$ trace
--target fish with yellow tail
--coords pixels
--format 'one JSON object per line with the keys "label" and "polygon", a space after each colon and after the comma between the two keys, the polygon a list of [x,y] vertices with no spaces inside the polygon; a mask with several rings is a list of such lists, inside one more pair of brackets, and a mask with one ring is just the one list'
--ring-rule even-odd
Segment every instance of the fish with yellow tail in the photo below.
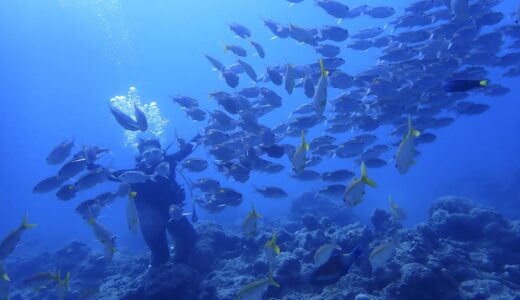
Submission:
{"label": "fish with yellow tail", "polygon": [[318,267],[322,265],[328,261],[332,255],[335,250],[341,251],[339,250],[343,249],[337,244],[335,240],[332,240],[332,241],[321,246],[317,249],[314,255],[314,263],[316,267]]}
{"label": "fish with yellow tail", "polygon": [[254,204],[251,204],[251,209],[243,223],[242,228],[245,236],[249,238],[255,236],[257,232],[257,220],[262,217],[262,216],[257,213]]}
{"label": "fish with yellow tail", "polygon": [[61,278],[61,272],[59,269],[56,273],[52,272],[42,272],[36,273],[25,279],[23,282],[24,287],[31,287],[34,291],[39,292],[53,289],[56,293],[57,299],[63,299],[69,294],[70,290],[69,291],[70,272],[67,273],[64,279]]}
{"label": "fish with yellow tail", "polygon": [[265,245],[264,250],[267,257],[269,261],[272,261],[273,258],[280,254],[281,250],[279,246],[276,243],[277,236],[275,232],[273,232],[271,240],[268,240]]}
{"label": "fish with yellow tail", "polygon": [[402,220],[406,219],[406,213],[403,208],[396,204],[391,196],[390,197],[389,195],[388,200],[390,207],[390,211],[394,219],[398,221],[402,221]]}
{"label": "fish with yellow tail", "polygon": [[294,154],[291,161],[292,162],[292,166],[294,170],[297,174],[301,174],[304,170],[305,166],[307,163],[307,150],[308,152],[310,146],[306,143],[305,138],[305,134],[304,130],[302,130],[301,135],[301,144],[297,149]]}
{"label": "fish with yellow tail", "polygon": [[269,278],[258,280],[247,285],[240,290],[237,295],[237,299],[242,300],[261,300],[263,295],[267,290],[269,286],[274,286],[278,288],[281,286],[275,281],[274,282],[272,271],[270,271],[268,277]]}
{"label": "fish with yellow tail", "polygon": [[6,271],[5,272],[5,268],[3,262],[0,261],[0,280],[6,281],[9,282],[10,280],[10,279]]}
{"label": "fish with yellow tail", "polygon": [[10,277],[9,279],[9,277],[6,272],[4,267],[3,262],[0,262],[0,300],[9,299]]}
{"label": "fish with yellow tail", "polygon": [[116,237],[106,228],[100,224],[93,218],[89,219],[89,224],[92,228],[97,239],[104,247],[104,257],[106,261],[111,261],[116,250]]}
{"label": "fish with yellow tail", "polygon": [[126,211],[127,222],[129,230],[133,233],[136,234],[138,230],[139,221],[135,202],[135,197],[136,199],[137,193],[133,191],[129,193],[129,194],[127,202]]}
{"label": "fish with yellow tail", "polygon": [[58,284],[56,288],[56,294],[58,299],[65,299],[70,293],[69,283],[70,279],[70,272],[66,273],[65,279],[62,280],[61,277],[60,273],[58,271]]}
{"label": "fish with yellow tail", "polygon": [[320,59],[321,76],[316,87],[315,92],[313,98],[313,102],[315,111],[318,116],[323,116],[327,101],[327,95],[328,77],[329,71],[325,70],[323,59]]}
{"label": "fish with yellow tail", "polygon": [[395,165],[398,170],[400,174],[404,174],[415,164],[415,160],[416,152],[414,139],[420,136],[420,132],[413,128],[411,116],[408,116],[408,131],[402,139],[400,143],[395,157],[396,163]]}
{"label": "fish with yellow tail", "polygon": [[392,259],[395,254],[396,250],[399,246],[398,245],[398,234],[396,233],[390,242],[384,243],[377,246],[373,249],[369,256],[369,260],[373,270],[381,267],[387,262]]}
{"label": "fish with yellow tail", "polygon": [[4,261],[7,256],[12,253],[12,252],[18,244],[20,242],[23,232],[27,229],[33,228],[37,226],[36,224],[31,224],[27,223],[27,214],[25,214],[22,220],[22,224],[19,227],[12,231],[4,238],[0,244],[0,261]]}
{"label": "fish with yellow tail", "polygon": [[372,187],[376,187],[376,183],[372,180],[367,177],[366,168],[363,161],[361,164],[361,178],[353,178],[346,188],[343,197],[345,202],[349,207],[353,207],[361,203],[363,199],[365,192],[365,185],[368,185]]}

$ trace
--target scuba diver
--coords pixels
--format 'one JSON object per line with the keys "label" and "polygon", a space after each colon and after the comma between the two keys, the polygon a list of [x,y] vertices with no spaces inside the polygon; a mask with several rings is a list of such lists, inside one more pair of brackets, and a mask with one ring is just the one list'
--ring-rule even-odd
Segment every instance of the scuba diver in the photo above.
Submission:
{"label": "scuba diver", "polygon": [[[194,151],[201,139],[200,135],[196,135],[189,143],[180,143],[180,150],[172,154],[166,154],[167,149],[163,150],[158,139],[142,139],[138,144],[139,154],[136,158],[136,168],[131,170],[121,170],[113,172],[110,180],[122,182],[120,175],[131,173],[144,175],[145,180],[129,182],[131,192],[135,192],[135,203],[137,210],[140,228],[145,241],[151,252],[151,266],[155,267],[165,263],[170,259],[170,254],[166,234],[166,230],[171,234],[174,244],[174,262],[186,262],[193,247],[197,240],[197,234],[185,215],[176,220],[170,218],[169,211],[171,204],[183,208],[185,197],[184,189],[175,181],[176,166]],[[169,176],[153,176],[156,169],[160,164],[169,166]]]}

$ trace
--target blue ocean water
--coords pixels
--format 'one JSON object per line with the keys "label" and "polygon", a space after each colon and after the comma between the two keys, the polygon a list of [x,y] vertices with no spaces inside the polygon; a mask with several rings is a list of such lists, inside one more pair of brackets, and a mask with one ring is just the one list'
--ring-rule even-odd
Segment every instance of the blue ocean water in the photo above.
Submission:
{"label": "blue ocean water", "polygon": [[[100,0],[68,1],[0,1],[0,96],[2,107],[1,123],[3,145],[0,149],[0,181],[1,201],[0,236],[4,236],[19,224],[25,211],[30,222],[38,224],[38,229],[24,235],[19,252],[54,250],[74,239],[100,248],[87,224],[73,211],[79,202],[103,192],[117,189],[117,185],[108,183],[82,193],[70,201],[59,201],[53,193],[33,194],[32,189],[40,180],[56,173],[59,167],[46,165],[45,159],[51,149],[64,140],[74,138],[77,148],[84,144],[106,147],[112,151],[102,161],[116,169],[132,168],[136,149],[126,145],[123,130],[114,120],[107,106],[113,96],[126,95],[130,87],[135,87],[144,103],[157,102],[162,114],[169,122],[162,141],[174,142],[175,131],[187,140],[202,131],[207,122],[193,122],[167,95],[180,94],[197,98],[205,110],[216,109],[216,102],[208,98],[208,92],[222,90],[233,92],[211,67],[203,54],[212,55],[228,65],[236,62],[235,56],[223,51],[222,43],[238,44],[253,52],[245,40],[237,38],[228,29],[227,22],[237,22],[250,28],[253,37],[266,51],[266,59],[250,55],[245,59],[262,75],[266,66],[282,65],[288,62],[298,65],[318,62],[319,57],[309,45],[301,45],[290,39],[271,39],[272,33],[263,25],[261,17],[312,28],[326,24],[335,25],[337,21],[309,0],[290,7],[289,2],[280,0],[256,1],[134,1]],[[520,168],[519,115],[520,108],[518,79],[501,76],[505,68],[489,68],[490,81],[512,89],[506,96],[493,97],[471,92],[469,101],[491,105],[489,111],[475,116],[460,116],[447,128],[430,130],[438,137],[434,143],[419,146],[420,155],[408,174],[400,175],[391,162],[395,147],[383,156],[389,163],[385,168],[369,169],[369,176],[379,184],[376,189],[369,188],[363,203],[353,209],[356,215],[368,224],[370,213],[377,208],[388,209],[387,198],[390,194],[408,214],[404,226],[410,227],[424,220],[431,203],[440,196],[453,195],[463,196],[497,209],[508,216],[517,217],[520,206],[518,188]],[[231,228],[239,226],[253,202],[262,215],[274,218],[287,214],[292,199],[307,191],[316,191],[325,184],[321,182],[303,183],[289,179],[290,163],[285,156],[278,160],[287,167],[279,175],[253,172],[248,183],[235,182],[217,173],[211,162],[214,158],[201,146],[192,156],[207,159],[211,166],[202,175],[215,178],[244,194],[244,203],[238,207],[228,207],[217,215],[198,209],[200,220],[212,220]],[[117,236],[119,247],[142,254],[147,249],[140,235],[132,235],[127,230],[124,201],[118,201],[102,212],[101,221]],[[262,82],[283,97],[283,106],[259,119],[260,123],[271,128],[286,120],[291,111],[308,101],[299,88],[290,96],[281,88]],[[342,46],[341,56],[347,62],[340,68],[353,76],[376,64],[380,50],[355,51]],[[365,28],[385,27],[385,34],[392,34],[391,26],[384,27],[414,1],[393,1],[395,15],[388,19],[375,19],[365,16],[343,21],[340,25],[353,33]],[[350,159],[328,158],[314,170],[321,172],[344,168],[359,174],[359,166]],[[255,193],[253,184],[260,186],[280,186],[290,195],[281,200],[266,199]],[[514,24],[517,1],[504,1],[495,8],[506,15],[500,24]],[[389,127],[383,127],[376,130],[380,143],[394,143],[395,139],[388,137]],[[351,7],[366,4],[373,6],[389,5],[388,1],[352,1],[347,4]],[[307,136],[309,141],[325,132],[326,124],[318,124]],[[360,132],[337,134],[338,141],[344,141]],[[241,75],[240,88],[252,85],[245,75]],[[299,138],[286,137],[283,142],[298,146]],[[341,90],[329,90],[330,99],[340,94]],[[185,172],[193,181],[201,175]],[[495,26],[482,29],[491,32]]]}

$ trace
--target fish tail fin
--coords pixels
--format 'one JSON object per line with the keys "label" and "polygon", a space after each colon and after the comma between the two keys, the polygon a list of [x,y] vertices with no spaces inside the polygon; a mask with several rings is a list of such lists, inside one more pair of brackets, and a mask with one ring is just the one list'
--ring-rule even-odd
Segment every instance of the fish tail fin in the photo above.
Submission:
{"label": "fish tail fin", "polygon": [[227,53],[229,49],[229,47],[223,42],[221,42],[222,47],[223,46],[225,54],[226,53]]}
{"label": "fish tail fin", "polygon": [[262,216],[256,212],[256,207],[255,209],[254,203],[251,203],[252,211],[252,215],[258,218],[261,218]]}
{"label": "fish tail fin", "polygon": [[23,229],[28,229],[32,228],[37,227],[37,224],[33,224],[27,223],[27,213],[25,213],[23,218],[22,221],[22,225],[21,225]]}
{"label": "fish tail fin", "polygon": [[361,165],[361,180],[367,184],[372,187],[376,187],[377,185],[375,182],[367,177],[366,167],[364,162],[362,162]]}
{"label": "fish tail fin", "polygon": [[485,87],[488,86],[489,82],[488,80],[481,80],[480,82],[479,80],[479,84],[481,87]]}
{"label": "fish tail fin", "polygon": [[[4,270],[3,273],[0,277],[1,279],[5,281],[10,282],[10,279],[8,275]],[[1,261],[0,264],[3,264]]]}
{"label": "fish tail fin", "polygon": [[408,124],[409,132],[413,137],[417,137],[420,136],[420,132],[419,131],[414,129],[412,124],[412,120],[411,115],[409,115],[408,120]]}
{"label": "fish tail fin", "polygon": [[271,272],[270,270],[268,279],[269,285],[270,285],[274,286],[278,288],[280,288],[280,284],[275,281],[274,282],[273,275],[272,270]]}
{"label": "fish tail fin", "polygon": [[319,64],[320,62],[320,66],[321,72],[323,77],[327,77],[329,73],[330,72],[326,70],[324,64],[323,59],[320,59]]}
{"label": "fish tail fin", "polygon": [[59,279],[60,284],[65,287],[68,288],[70,279],[70,272],[67,272],[64,280]]}
{"label": "fish tail fin", "polygon": [[280,254],[281,250],[277,244],[276,245],[276,241],[277,237],[276,232],[273,232],[272,238],[270,242],[270,244],[276,254]]}
{"label": "fish tail fin", "polygon": [[305,147],[305,150],[309,150],[310,145],[306,143],[305,138],[305,132],[306,131],[302,130],[301,135],[301,144],[304,149]]}

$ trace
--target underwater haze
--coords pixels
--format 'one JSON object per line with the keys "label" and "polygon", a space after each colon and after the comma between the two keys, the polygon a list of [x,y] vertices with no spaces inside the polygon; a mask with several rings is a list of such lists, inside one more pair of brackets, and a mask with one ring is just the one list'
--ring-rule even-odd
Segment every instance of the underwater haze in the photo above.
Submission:
{"label": "underwater haze", "polygon": [[[520,299],[520,139],[520,46],[519,3],[515,0],[433,0],[411,1],[355,0],[264,0],[191,1],[45,0],[41,1],[0,1],[0,92],[4,146],[0,147],[0,187],[3,194],[0,227],[0,299],[482,299]],[[219,187],[205,191],[201,179],[218,181]],[[161,142],[160,149],[142,145],[152,140]],[[160,254],[167,235],[167,254]]]}

